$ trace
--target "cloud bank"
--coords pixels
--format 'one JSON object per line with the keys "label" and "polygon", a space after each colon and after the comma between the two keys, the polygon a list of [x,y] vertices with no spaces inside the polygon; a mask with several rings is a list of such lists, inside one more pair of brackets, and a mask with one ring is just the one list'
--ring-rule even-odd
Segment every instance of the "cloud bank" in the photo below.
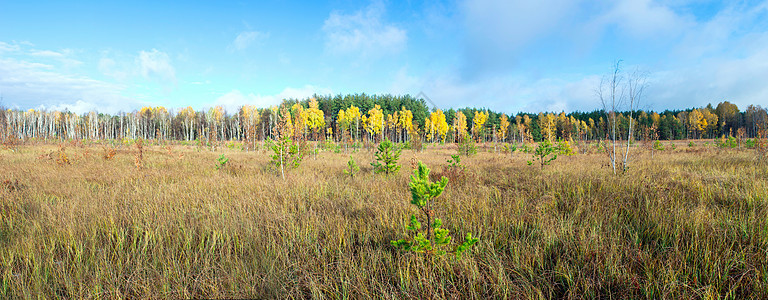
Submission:
{"label": "cloud bank", "polygon": [[352,14],[344,14],[333,11],[325,21],[322,28],[325,35],[325,48],[329,53],[346,55],[353,54],[368,57],[378,57],[383,55],[399,53],[407,46],[407,34],[406,30],[385,22],[383,17],[385,12],[384,4],[377,2],[372,4],[364,10],[358,11]]}

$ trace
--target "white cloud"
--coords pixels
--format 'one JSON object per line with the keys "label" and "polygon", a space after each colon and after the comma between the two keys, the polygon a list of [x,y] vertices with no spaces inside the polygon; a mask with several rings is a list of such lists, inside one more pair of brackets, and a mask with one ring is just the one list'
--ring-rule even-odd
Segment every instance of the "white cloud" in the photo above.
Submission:
{"label": "white cloud", "polygon": [[346,15],[333,11],[325,21],[322,29],[326,36],[325,47],[327,51],[336,54],[354,54],[366,57],[374,57],[401,52],[406,47],[407,39],[407,31],[390,24],[384,23],[382,19],[385,12],[383,4],[377,2],[372,4],[364,11],[359,11],[350,15]]}
{"label": "white cloud", "polygon": [[116,79],[122,81],[126,80],[130,76],[129,72],[124,69],[118,68],[116,63],[114,59],[104,57],[99,60],[98,69],[101,73],[105,75]]}
{"label": "white cloud", "polygon": [[33,50],[29,52],[29,55],[34,56],[40,57],[57,58],[63,58],[65,55],[63,53],[47,50]]}
{"label": "white cloud", "polygon": [[712,58],[706,59],[695,65],[667,70],[654,74],[648,93],[656,105],[666,108],[670,106],[680,108],[684,107],[703,106],[710,102],[714,104],[726,100],[736,104],[742,109],[751,104],[765,104],[768,100],[768,87],[765,83],[768,79],[768,44],[764,40],[761,44],[765,47],[742,58]]}
{"label": "white cloud", "polygon": [[10,52],[16,52],[20,51],[20,47],[18,44],[14,43],[15,44],[10,44],[3,42],[0,41],[0,54]]}
{"label": "white cloud", "polygon": [[[423,91],[439,108],[484,107],[507,113],[550,111],[567,111],[591,109],[598,108],[598,104],[595,100],[593,91],[598,81],[599,76],[580,76],[572,79],[552,78],[545,78],[533,80],[515,76],[498,76],[481,81],[465,82],[455,74],[423,78],[419,79],[406,75],[412,86],[406,89],[412,94],[416,91]],[[402,89],[403,85],[401,81],[399,85]]]}
{"label": "white cloud", "polygon": [[565,0],[543,0],[537,1],[515,0],[468,0],[463,3],[464,22],[469,34],[469,43],[479,42],[484,44],[479,47],[488,47],[505,51],[511,51],[523,46],[535,39],[550,32],[567,20],[566,16],[575,9],[579,1]]}
{"label": "white cloud", "polygon": [[669,7],[651,0],[623,0],[614,2],[612,9],[599,19],[607,23],[603,26],[614,24],[633,36],[641,38],[659,38],[659,36],[673,36],[682,32],[693,25],[693,21],[686,17],[678,14]]}
{"label": "white cloud", "polygon": [[238,108],[243,105],[253,105],[259,107],[267,107],[280,104],[283,99],[302,99],[310,97],[314,94],[330,94],[331,90],[327,88],[323,88],[307,85],[306,86],[299,88],[288,87],[279,93],[274,95],[265,95],[249,93],[250,94],[244,94],[238,90],[231,91],[217,98],[213,105],[220,105],[226,108],[230,112],[237,111]]}
{"label": "white cloud", "polygon": [[[768,32],[763,25],[768,14],[768,1],[758,5],[737,4],[727,5],[713,16],[695,18],[686,2],[673,4],[668,1],[640,0],[626,0],[595,2],[554,0],[533,1],[505,0],[466,0],[460,4],[464,28],[464,53],[457,70],[449,70],[442,74],[416,76],[401,72],[394,76],[392,90],[424,91],[436,102],[443,100],[450,106],[486,106],[503,111],[588,110],[600,108],[593,92],[602,73],[566,74],[550,61],[558,62],[578,51],[586,49],[595,54],[616,56],[604,59],[624,58],[628,63],[641,64],[649,73],[651,85],[647,91],[647,105],[652,109],[676,109],[704,105],[708,102],[727,100],[742,105],[768,100],[768,87],[764,84],[768,79]],[[587,52],[584,61],[573,60],[590,72],[596,72]],[[648,49],[637,58],[622,52],[633,49]],[[538,72],[538,60],[544,65],[555,66],[554,71]]]}
{"label": "white cloud", "polygon": [[103,108],[97,103],[87,102],[82,100],[78,100],[73,103],[60,103],[48,106],[42,105],[38,106],[37,110],[60,111],[70,111],[78,114],[82,114],[87,112],[94,111],[104,112]]}
{"label": "white cloud", "polygon": [[266,33],[262,33],[257,31],[245,31],[238,34],[230,47],[230,51],[232,49],[240,51],[244,50],[249,47],[255,44],[268,38],[270,34]]}
{"label": "white cloud", "polygon": [[168,87],[168,85],[173,85],[177,84],[175,68],[171,65],[169,56],[167,54],[156,49],[152,49],[152,51],[139,51],[138,61],[141,75],[146,79],[153,79]]}
{"label": "white cloud", "polygon": [[122,110],[132,110],[136,102],[120,94],[125,87],[85,77],[67,74],[63,73],[55,66],[10,58],[0,58],[0,85],[3,89],[4,101],[9,107],[25,109],[31,108],[50,109],[68,109],[73,112],[82,113],[96,108],[101,112],[116,112]]}

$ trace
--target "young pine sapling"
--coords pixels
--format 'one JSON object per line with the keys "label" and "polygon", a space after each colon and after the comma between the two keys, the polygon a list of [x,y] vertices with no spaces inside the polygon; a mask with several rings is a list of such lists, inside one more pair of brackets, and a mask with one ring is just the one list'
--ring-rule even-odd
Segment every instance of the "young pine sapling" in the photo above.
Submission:
{"label": "young pine sapling", "polygon": [[227,164],[229,160],[229,158],[226,158],[224,154],[221,154],[219,158],[217,160],[216,169],[219,170],[225,167]]}
{"label": "young pine sapling", "polygon": [[409,184],[412,197],[411,204],[415,205],[423,214],[428,228],[423,229],[419,220],[415,215],[411,215],[410,225],[405,228],[412,233],[414,237],[407,239],[402,239],[395,241],[390,241],[392,245],[406,251],[412,251],[418,253],[436,254],[441,255],[449,252],[455,254],[457,258],[461,258],[462,253],[468,249],[476,243],[478,239],[472,237],[471,233],[467,233],[462,243],[458,245],[452,250],[445,250],[450,249],[451,239],[449,235],[449,229],[442,229],[442,221],[438,218],[433,219],[434,213],[433,209],[435,199],[442,194],[448,182],[447,178],[443,177],[437,182],[431,182],[429,178],[430,170],[423,163],[419,162]]}
{"label": "young pine sapling", "polygon": [[344,174],[348,174],[350,177],[354,177],[356,173],[360,170],[359,166],[357,165],[354,159],[350,155],[350,159],[347,164],[348,166],[348,168],[344,170]]}
{"label": "young pine sapling", "polygon": [[558,147],[553,146],[552,143],[545,139],[542,143],[539,143],[532,155],[533,160],[526,162],[531,166],[537,159],[540,163],[541,168],[543,171],[544,165],[549,165],[551,161],[555,160],[557,157],[557,152],[559,151]]}
{"label": "young pine sapling", "polygon": [[463,134],[460,139],[460,140],[458,144],[458,154],[468,156],[466,157],[473,155],[477,153],[477,150],[474,141],[470,138],[468,134]]}
{"label": "young pine sapling", "polygon": [[447,160],[448,165],[449,163],[449,168],[458,168],[463,169],[466,167],[462,165],[461,164],[461,160],[459,155],[451,155],[451,159]]}
{"label": "young pine sapling", "polygon": [[400,167],[397,162],[402,151],[402,149],[395,149],[394,145],[387,139],[386,139],[379,144],[379,145],[375,155],[376,159],[377,160],[371,163],[373,167],[375,173],[381,173],[383,172],[388,175],[399,171]]}

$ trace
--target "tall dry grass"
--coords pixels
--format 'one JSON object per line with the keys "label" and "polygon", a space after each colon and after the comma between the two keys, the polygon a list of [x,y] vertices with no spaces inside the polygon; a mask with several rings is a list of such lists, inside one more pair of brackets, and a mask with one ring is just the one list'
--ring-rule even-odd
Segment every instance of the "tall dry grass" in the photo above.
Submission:
{"label": "tall dry grass", "polygon": [[450,182],[440,199],[437,214],[452,233],[472,232],[481,238],[477,246],[457,261],[447,257],[424,257],[396,251],[388,242],[404,237],[411,208],[407,186],[412,161],[422,160],[438,174],[454,150],[449,147],[430,147],[423,152],[404,151],[400,161],[403,170],[391,177],[371,174],[372,151],[352,154],[363,170],[353,179],[343,173],[349,154],[322,153],[286,174],[286,181],[269,165],[267,154],[223,149],[230,162],[224,170],[215,170],[216,153],[183,146],[145,146],[142,169],[135,168],[135,148],[120,147],[112,159],[103,159],[97,146],[67,147],[66,152],[72,164],[62,165],[54,161],[57,145],[34,145],[0,153],[0,298],[324,298],[714,298],[768,298],[768,170],[755,162],[753,152],[679,148],[655,154],[654,158],[637,148],[628,174],[613,176],[602,153],[560,157],[542,171],[526,164],[526,154],[504,155],[484,152],[461,161],[467,166],[467,177]]}

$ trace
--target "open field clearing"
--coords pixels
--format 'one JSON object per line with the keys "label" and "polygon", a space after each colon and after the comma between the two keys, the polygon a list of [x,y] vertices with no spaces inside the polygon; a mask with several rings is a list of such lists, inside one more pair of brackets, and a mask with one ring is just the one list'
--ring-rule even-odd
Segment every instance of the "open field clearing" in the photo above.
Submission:
{"label": "open field clearing", "polygon": [[[269,153],[225,149],[214,152],[187,146],[145,146],[143,167],[137,170],[134,147],[118,147],[113,158],[105,160],[102,146],[66,146],[63,150],[55,145],[29,145],[0,152],[0,298],[226,298],[489,298],[766,298],[768,293],[768,167],[757,162],[752,150],[719,150],[701,146],[656,152],[653,159],[647,150],[635,149],[629,172],[613,176],[605,154],[562,156],[543,169],[525,164],[531,154],[481,153],[461,160],[466,167],[465,176],[451,178],[435,209],[455,240],[471,231],[480,241],[459,259],[402,252],[389,243],[405,237],[409,215],[418,212],[410,203],[409,180],[417,160],[430,167],[435,181],[456,151],[454,146],[430,146],[423,152],[403,151],[398,174],[387,176],[370,172],[373,153],[364,150],[351,154],[362,168],[355,178],[343,173],[350,154],[326,152],[307,158],[297,169],[287,169],[285,181],[269,162]],[[219,171],[214,164],[222,152],[231,161]],[[70,163],[61,163],[62,151]]]}

